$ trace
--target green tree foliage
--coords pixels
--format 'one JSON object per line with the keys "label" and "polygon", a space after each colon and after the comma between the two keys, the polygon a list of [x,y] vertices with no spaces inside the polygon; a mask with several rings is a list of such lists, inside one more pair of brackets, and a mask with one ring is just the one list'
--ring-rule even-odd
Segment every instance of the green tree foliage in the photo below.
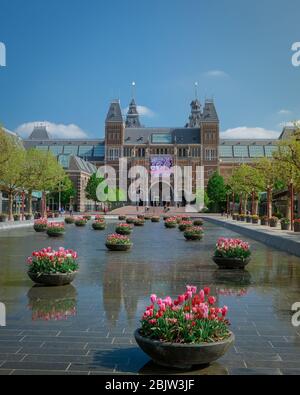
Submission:
{"label": "green tree foliage", "polygon": [[211,211],[216,212],[218,212],[222,210],[225,210],[226,206],[226,195],[227,191],[224,179],[218,172],[215,172],[211,177],[208,182],[207,189],[208,207]]}

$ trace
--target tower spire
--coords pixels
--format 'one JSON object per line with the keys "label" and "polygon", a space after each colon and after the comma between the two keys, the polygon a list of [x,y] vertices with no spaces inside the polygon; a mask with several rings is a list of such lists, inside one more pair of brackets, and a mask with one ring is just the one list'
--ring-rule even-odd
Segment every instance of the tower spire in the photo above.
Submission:
{"label": "tower spire", "polygon": [[130,103],[126,118],[126,122],[125,124],[127,128],[136,128],[141,127],[138,110],[137,111],[137,106],[135,100],[135,91],[136,83],[133,81],[131,85],[131,94],[132,98]]}

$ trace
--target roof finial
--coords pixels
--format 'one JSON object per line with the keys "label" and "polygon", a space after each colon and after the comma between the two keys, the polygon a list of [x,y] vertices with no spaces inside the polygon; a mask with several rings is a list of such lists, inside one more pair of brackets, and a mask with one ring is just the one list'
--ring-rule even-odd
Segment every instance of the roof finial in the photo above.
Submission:
{"label": "roof finial", "polygon": [[132,83],[132,90],[131,94],[133,99],[135,98],[135,92],[136,94],[135,89],[136,84],[134,80]]}
{"label": "roof finial", "polygon": [[198,97],[198,82],[196,81],[194,85],[195,85],[195,98],[197,101]]}

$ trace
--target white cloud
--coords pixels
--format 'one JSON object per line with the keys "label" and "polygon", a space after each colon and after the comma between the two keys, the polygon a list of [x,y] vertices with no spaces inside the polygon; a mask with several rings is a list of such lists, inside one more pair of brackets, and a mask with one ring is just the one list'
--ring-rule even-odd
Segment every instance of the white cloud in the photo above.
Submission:
{"label": "white cloud", "polygon": [[292,111],[285,109],[280,109],[282,110],[278,111],[278,114],[281,115],[288,115],[292,114]]}
{"label": "white cloud", "polygon": [[[152,118],[156,115],[154,111],[153,111],[149,108],[145,106],[137,106],[137,110],[140,116],[143,116],[148,118]],[[123,113],[126,117],[126,115],[129,109],[129,107],[128,107],[124,109],[123,108]]]}
{"label": "white cloud", "polygon": [[211,70],[204,73],[202,74],[206,77],[217,78],[228,78],[229,76],[225,71],[221,70]]}
{"label": "white cloud", "polygon": [[277,125],[282,128],[286,127],[290,127],[290,126],[292,127],[296,125],[294,124],[299,124],[300,122],[300,120],[293,120],[295,121],[286,122],[282,122]]}
{"label": "white cloud", "polygon": [[36,125],[41,123],[45,124],[48,132],[52,137],[56,138],[69,139],[84,138],[88,137],[86,132],[84,131],[78,126],[74,124],[57,124],[50,122],[31,122],[25,123],[20,126],[14,131],[23,137],[28,137],[31,133]]}
{"label": "white cloud", "polygon": [[228,129],[225,131],[221,133],[221,138],[232,139],[276,139],[280,136],[280,132],[272,130],[265,129],[260,127],[249,127],[243,126],[241,127],[235,127],[237,128]]}

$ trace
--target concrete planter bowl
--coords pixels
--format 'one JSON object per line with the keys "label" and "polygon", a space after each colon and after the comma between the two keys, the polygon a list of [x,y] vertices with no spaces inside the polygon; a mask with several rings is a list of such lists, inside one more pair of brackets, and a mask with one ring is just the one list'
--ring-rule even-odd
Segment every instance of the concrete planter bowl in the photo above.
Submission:
{"label": "concrete planter bowl", "polygon": [[125,228],[119,227],[116,228],[116,233],[122,235],[130,235],[132,233],[132,229]]}
{"label": "concrete planter bowl", "polygon": [[290,228],[290,224],[288,223],[281,223],[281,230],[289,230]]}
{"label": "concrete planter bowl", "polygon": [[151,222],[155,223],[159,223],[160,222],[160,218],[158,217],[152,217],[151,220]]}
{"label": "concrete planter bowl", "polygon": [[106,224],[104,223],[93,223],[92,226],[93,229],[96,230],[105,230],[106,228]]}
{"label": "concrete planter bowl", "polygon": [[223,356],[234,343],[235,339],[234,333],[230,332],[230,336],[225,340],[213,343],[187,344],[168,343],[150,339],[142,336],[139,329],[136,330],[134,335],[136,341],[139,346],[153,361],[159,365],[167,367],[185,370],[189,370],[194,366],[207,365],[217,360]]}
{"label": "concrete planter bowl", "polygon": [[203,234],[192,234],[184,233],[184,236],[187,241],[199,241],[203,238]]}
{"label": "concrete planter bowl", "polygon": [[244,269],[246,265],[250,262],[251,258],[249,257],[246,259],[233,258],[229,258],[219,257],[213,256],[213,261],[218,265],[220,269]]}
{"label": "concrete planter bowl", "polygon": [[67,285],[73,282],[77,274],[77,272],[65,273],[47,274],[39,273],[35,273],[28,271],[28,275],[31,280],[37,284],[41,284],[47,286],[60,286]]}
{"label": "concrete planter bowl", "polygon": [[56,238],[61,237],[65,234],[64,230],[63,232],[56,232],[48,229],[47,232],[46,230],[48,236],[51,237]]}
{"label": "concrete planter bowl", "polygon": [[300,232],[300,223],[296,222],[294,222],[294,232]]}
{"label": "concrete planter bowl", "polygon": [[129,251],[132,247],[133,244],[112,244],[106,243],[106,247],[111,251]]}
{"label": "concrete planter bowl", "polygon": [[39,233],[46,232],[47,230],[47,225],[45,226],[38,226],[34,225],[34,227],[33,227],[35,231],[35,232]]}
{"label": "concrete planter bowl", "polygon": [[169,229],[174,228],[176,228],[177,227],[177,223],[171,223],[165,222],[165,227]]}
{"label": "concrete planter bowl", "polygon": [[121,215],[118,217],[120,221],[122,221],[126,220],[126,216],[125,215]]}
{"label": "concrete planter bowl", "polygon": [[139,227],[146,225],[145,224],[144,220],[139,219],[139,220],[134,222],[134,226]]}

